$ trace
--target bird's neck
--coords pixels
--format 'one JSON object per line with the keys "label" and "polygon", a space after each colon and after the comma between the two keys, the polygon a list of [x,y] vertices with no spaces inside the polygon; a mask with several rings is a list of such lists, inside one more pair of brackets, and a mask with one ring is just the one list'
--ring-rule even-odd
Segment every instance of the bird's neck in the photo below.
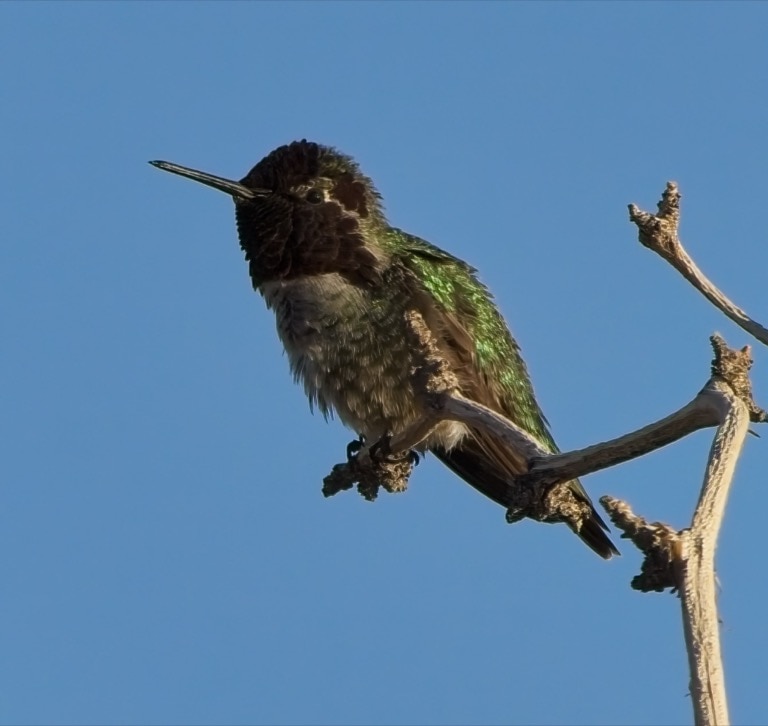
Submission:
{"label": "bird's neck", "polygon": [[304,235],[301,240],[289,235],[286,239],[268,244],[242,245],[249,265],[249,271],[254,287],[258,288],[265,283],[287,281],[299,278],[337,274],[348,280],[352,284],[364,286],[380,282],[382,273],[388,263],[388,256],[366,231],[348,224],[349,229],[342,229],[340,234]]}

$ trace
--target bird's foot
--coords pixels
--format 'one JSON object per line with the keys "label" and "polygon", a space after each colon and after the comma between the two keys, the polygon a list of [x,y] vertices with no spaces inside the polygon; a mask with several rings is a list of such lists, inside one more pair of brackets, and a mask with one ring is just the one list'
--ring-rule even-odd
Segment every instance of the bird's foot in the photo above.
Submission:
{"label": "bird's foot", "polygon": [[364,448],[365,442],[365,436],[361,433],[357,439],[352,441],[347,445],[346,449],[347,461],[350,462],[356,460],[358,453]]}
{"label": "bird's foot", "polygon": [[368,499],[375,498],[378,488],[383,487],[387,492],[394,493],[404,491],[407,487],[408,478],[413,468],[419,461],[419,455],[413,451],[409,451],[396,454],[391,453],[390,445],[392,434],[387,434],[382,437],[369,448],[368,453],[372,467],[370,478],[361,478],[358,489],[362,495]]}
{"label": "bird's foot", "polygon": [[391,454],[391,444],[392,434],[387,433],[383,436],[369,448],[369,455],[372,461],[378,464],[397,464],[407,462],[410,466],[415,467],[420,463],[421,457],[419,453],[414,450],[410,450],[396,454]]}
{"label": "bird's foot", "polygon": [[393,455],[390,448],[391,435],[386,435],[366,449],[366,438],[361,435],[358,439],[349,443],[346,449],[347,461],[334,467],[331,473],[324,479],[323,494],[327,497],[357,485],[358,492],[367,500],[372,501],[376,499],[380,488],[391,493],[404,491],[407,487],[408,479],[413,467],[419,463],[420,455],[412,450]]}

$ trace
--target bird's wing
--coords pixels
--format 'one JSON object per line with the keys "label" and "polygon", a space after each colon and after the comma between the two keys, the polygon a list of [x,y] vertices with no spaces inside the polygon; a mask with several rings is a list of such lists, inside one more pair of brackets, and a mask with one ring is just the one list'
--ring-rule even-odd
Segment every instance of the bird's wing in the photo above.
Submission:
{"label": "bird's wing", "polygon": [[[489,291],[476,277],[476,270],[464,262],[426,241],[398,230],[391,230],[395,237],[393,247],[401,256],[401,263],[413,274],[412,289],[415,305],[421,312],[457,376],[462,394],[500,413],[532,435],[550,452],[558,451],[545,418],[536,400],[528,372],[517,343],[512,336]],[[475,429],[453,449],[433,448],[434,453],[463,479],[494,501],[506,506],[509,477],[526,473],[527,465],[524,456],[481,429]],[[578,480],[573,480],[569,485],[576,496],[592,507],[592,516],[583,523],[577,534],[602,557],[619,553],[604,533],[607,528]]]}
{"label": "bird's wing", "polygon": [[536,400],[526,366],[517,344],[493,301],[491,293],[476,277],[476,270],[464,262],[423,240],[394,229],[399,238],[398,250],[402,250],[402,264],[414,274],[415,297],[430,327],[444,346],[457,372],[463,394],[499,412],[534,436],[550,451],[557,451],[545,418]]}

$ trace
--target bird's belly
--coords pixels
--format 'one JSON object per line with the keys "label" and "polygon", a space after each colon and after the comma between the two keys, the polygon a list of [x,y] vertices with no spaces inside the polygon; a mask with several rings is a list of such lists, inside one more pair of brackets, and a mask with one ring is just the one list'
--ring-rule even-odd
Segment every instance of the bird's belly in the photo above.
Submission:
{"label": "bird's belly", "polygon": [[[275,310],[278,333],[285,348],[294,377],[303,383],[311,405],[327,415],[334,411],[347,426],[373,442],[385,434],[402,431],[421,416],[411,382],[413,364],[405,329],[405,304],[391,296],[384,301],[370,292],[350,284],[339,275],[329,274],[263,285],[262,290],[268,306]],[[438,444],[450,449],[466,432],[464,425],[446,422],[439,426],[425,443],[425,447]]]}

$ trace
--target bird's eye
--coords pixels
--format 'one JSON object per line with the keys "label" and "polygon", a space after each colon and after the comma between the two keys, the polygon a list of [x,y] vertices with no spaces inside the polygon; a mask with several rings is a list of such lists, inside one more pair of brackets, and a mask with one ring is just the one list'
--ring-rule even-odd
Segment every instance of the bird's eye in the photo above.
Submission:
{"label": "bird's eye", "polygon": [[305,198],[308,203],[315,204],[321,204],[324,200],[324,195],[320,190],[316,189],[310,189],[306,194]]}

